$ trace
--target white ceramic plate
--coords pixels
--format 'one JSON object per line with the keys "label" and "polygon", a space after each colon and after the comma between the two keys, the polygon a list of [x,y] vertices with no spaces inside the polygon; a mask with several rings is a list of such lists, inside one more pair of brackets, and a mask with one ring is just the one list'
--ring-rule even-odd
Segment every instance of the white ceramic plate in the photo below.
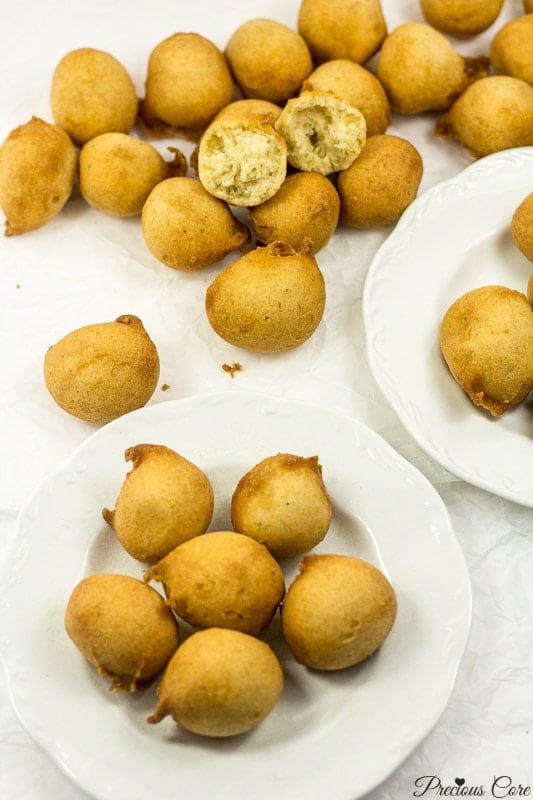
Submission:
{"label": "white ceramic plate", "polygon": [[478,160],[457,176],[434,187],[414,201],[376,255],[367,274],[363,297],[363,310],[370,367],[379,386],[409,432],[432,457],[451,472],[482,489],[533,508],[533,415],[530,401],[496,419],[472,404],[450,374],[439,350],[439,326],[445,312],[454,300],[471,289],[490,284],[500,284],[525,292],[533,266],[515,246],[510,235],[510,221],[516,207],[533,189],[533,147],[504,151]]}
{"label": "white ceramic plate", "polygon": [[[436,723],[450,696],[470,625],[470,586],[466,566],[443,503],[429,482],[375,433],[353,419],[312,406],[256,394],[233,392],[153,405],[117,420],[95,433],[35,491],[21,515],[9,584],[5,587],[0,608],[1,646],[14,705],[24,726],[75,782],[101,800],[144,800],[148,797],[185,797],[189,800],[252,798],[256,800],[307,800],[311,797],[354,800],[373,788],[400,764]],[[284,648],[276,623],[266,636],[285,665],[286,685],[280,704],[252,733],[229,740],[213,741],[180,731],[170,718],[153,727],[144,721],[155,705],[155,686],[134,696],[110,694],[107,683],[84,660],[63,631],[63,614],[72,588],[83,575],[110,570],[141,577],[143,567],[122,551],[112,532],[101,519],[101,508],[113,505],[128,468],[122,455],[127,447],[142,442],[167,444],[198,464],[214,483],[216,506],[211,529],[228,529],[230,496],[238,479],[263,457],[282,451],[319,456],[334,509],[332,527],[317,550],[357,555],[374,563],[388,575],[398,593],[399,611],[394,628],[378,653],[361,666],[330,674],[309,671],[294,662]],[[298,558],[285,562],[287,581],[295,574]]]}

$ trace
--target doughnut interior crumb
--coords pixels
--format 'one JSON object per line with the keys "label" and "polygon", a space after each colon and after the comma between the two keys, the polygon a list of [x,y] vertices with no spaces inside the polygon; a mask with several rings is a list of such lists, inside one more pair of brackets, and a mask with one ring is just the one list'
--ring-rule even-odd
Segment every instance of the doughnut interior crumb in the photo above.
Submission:
{"label": "doughnut interior crumb", "polygon": [[366,122],[362,112],[328,92],[308,91],[289,101],[275,123],[276,130],[283,136],[287,144],[288,152],[287,157],[290,164],[298,170],[317,172],[325,175],[348,168],[360,153],[366,141]]}
{"label": "doughnut interior crumb", "polygon": [[259,204],[275,194],[285,179],[287,167],[287,150],[286,143],[270,124],[261,122],[228,121],[214,124],[206,131],[200,142],[198,154],[198,175],[205,188],[213,195],[231,204],[239,206],[250,206]]}

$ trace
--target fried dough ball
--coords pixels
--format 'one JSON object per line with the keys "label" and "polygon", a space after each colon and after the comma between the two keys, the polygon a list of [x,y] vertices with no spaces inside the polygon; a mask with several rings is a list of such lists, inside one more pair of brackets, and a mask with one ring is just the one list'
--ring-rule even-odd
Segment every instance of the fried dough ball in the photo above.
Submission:
{"label": "fried dough ball", "polygon": [[515,210],[511,220],[511,233],[513,241],[516,246],[528,260],[533,262],[533,191],[523,199],[523,200]]}
{"label": "fried dough ball", "polygon": [[287,160],[295,169],[314,172],[326,175],[345,169],[357,158],[366,140],[366,123],[363,114],[357,109],[329,92],[306,91],[288,101],[275,123],[275,128],[283,137],[287,144]]}
{"label": "fried dough ball", "polygon": [[499,29],[492,40],[490,48],[490,56],[492,67],[496,73],[512,76],[523,80],[533,86],[533,13],[523,15],[512,20]]}
{"label": "fried dough ball", "polygon": [[110,53],[92,48],[81,48],[68,52],[58,63],[53,74],[51,89],[51,108],[55,123],[65,130],[77,145],[82,145],[97,135],[108,132],[118,132],[129,133],[136,120],[139,106],[134,84],[125,67]]}
{"label": "fried dough ball", "polygon": [[314,60],[319,63],[335,59],[346,59],[362,64],[377,52],[387,32],[387,28],[380,0],[301,0],[297,20],[298,31],[307,43]]}
{"label": "fried dough ball", "polygon": [[155,186],[145,202],[141,216],[141,229],[147,247],[154,257],[167,266],[182,271],[192,271],[216,263],[233,250],[242,250],[250,238],[249,229],[235,217],[226,203],[210,194],[197,179],[186,177],[167,178]]}
{"label": "fried dough ball", "polygon": [[489,411],[491,415],[498,417],[523,401],[533,388],[533,312],[525,294],[503,286],[488,285],[468,292],[460,297],[447,309],[440,326],[440,346],[443,357],[453,377],[474,404]]}
{"label": "fried dough ball", "polygon": [[81,419],[96,423],[105,423],[146,404],[155,390],[159,376],[160,368],[158,352],[138,317],[131,315],[122,315],[113,322],[91,324],[72,331],[47,350],[44,361],[44,377],[47,388],[55,402],[67,412]]}
{"label": "fried dough ball", "polygon": [[163,671],[176,651],[179,643],[179,631],[177,621],[159,593],[138,579],[124,575],[109,573],[99,573],[84,578],[75,587],[70,596],[65,613],[65,628],[70,638],[86,659],[103,675],[110,679],[110,690],[115,692],[124,691],[133,692],[145,686]]}
{"label": "fried dough ball", "polygon": [[79,158],[79,179],[80,191],[87,202],[96,209],[110,215],[118,217],[126,217],[140,214],[147,197],[156,184],[174,174],[176,167],[183,175],[187,168],[183,154],[176,152],[174,158],[174,164],[167,162],[153,146],[148,143],[128,134],[111,132],[94,137],[82,147]]}
{"label": "fried dough ball", "polygon": [[284,575],[279,565],[264,546],[248,536],[233,531],[216,531],[195,537],[179,545],[145,573],[145,580],[161,582],[169,605],[177,615],[194,627],[200,628],[219,627],[237,630],[254,635],[258,634],[270,624],[285,593]]}
{"label": "fried dough ball", "polygon": [[[222,120],[247,124],[250,123],[268,123],[272,125],[282,111],[281,106],[266,100],[255,98],[241,98],[230,103],[222,109],[213,119],[213,123]],[[198,153],[199,147],[198,143],[190,155],[190,162],[191,168],[198,172]]]}
{"label": "fried dough ball", "polygon": [[238,27],[229,38],[225,52],[232,74],[244,97],[264,99],[281,105],[299,92],[302,83],[312,70],[313,64],[309,49],[304,39],[295,31],[283,24],[272,19],[256,18],[247,21]]}
{"label": "fried dough ball", "polygon": [[208,287],[205,302],[207,317],[214,330],[221,338],[238,347],[261,353],[283,352],[303,344],[315,331],[323,316],[325,305],[325,281],[314,257],[310,251],[298,251],[282,242],[275,242],[264,247],[259,247],[242,256],[222,271]]}
{"label": "fried dough ball", "polygon": [[40,228],[54,218],[63,208],[70,196],[75,182],[78,158],[76,149],[68,136],[62,129],[33,116],[30,121],[12,130],[0,148],[0,205],[5,215],[5,236],[17,235]]}
{"label": "fried dough ball", "polygon": [[322,469],[317,456],[307,457],[284,453],[265,458],[240,478],[231,498],[231,516],[234,529],[264,544],[275,558],[294,556],[306,552],[323,540],[330,526],[332,512],[330,499],[322,477]]}
{"label": "fried dough ball", "polygon": [[441,32],[458,37],[469,37],[484,31],[497,19],[503,5],[503,0],[420,0],[420,7],[427,22]]}
{"label": "fried dough ball", "polygon": [[222,109],[216,116],[213,121],[216,121],[224,119],[228,120],[245,121],[254,119],[272,123],[276,120],[283,107],[271,101],[259,98],[241,98],[230,103]]}
{"label": "fried dough ball", "polygon": [[141,106],[141,113],[145,123],[154,135],[180,135],[195,142],[215,115],[233,99],[234,87],[232,76],[224,55],[214,43],[200,34],[178,32],[161,41],[150,53],[145,84],[145,96]]}
{"label": "fried dough ball", "polygon": [[395,224],[408,206],[416,197],[423,173],[423,160],[417,149],[406,139],[388,134],[370,137],[358,158],[348,169],[339,173],[337,180],[337,188],[341,203],[340,220],[342,224],[350,227],[361,228],[383,226]]}
{"label": "fried dough ball", "polygon": [[197,734],[212,737],[228,737],[242,734],[258,725],[276,706],[283,690],[284,680],[282,668],[275,654],[265,642],[241,632],[213,627],[207,630],[195,632],[179,647],[165,671],[162,681],[157,691],[159,700],[157,707],[147,721],[154,725],[170,714],[178,725]]}
{"label": "fried dough ball", "polygon": [[524,10],[527,13],[533,13],[533,0],[523,0]]}
{"label": "fried dough ball", "polygon": [[390,123],[390,105],[384,89],[379,80],[366,68],[352,61],[345,59],[335,59],[319,65],[309,76],[303,84],[302,91],[312,91],[331,92],[342,100],[355,107],[362,113],[365,119],[367,131],[367,136],[384,133]]}
{"label": "fried dough ball", "polygon": [[205,188],[210,194],[235,206],[252,206],[263,202],[275,194],[285,179],[287,170],[287,146],[283,137],[277,132],[269,121],[262,118],[249,117],[245,119],[223,117],[215,120],[204,133],[199,143],[197,160],[198,177]]}
{"label": "fried dough ball", "polygon": [[273,197],[249,210],[249,218],[258,241],[264,244],[281,241],[298,250],[304,248],[306,240],[311,243],[311,252],[316,253],[328,243],[338,224],[340,205],[339,195],[335,187],[328,178],[318,173],[310,172],[297,172],[287,176],[281,187]]}
{"label": "fried dough ball", "polygon": [[393,627],[397,611],[397,601],[394,589],[383,573],[370,563],[354,557],[334,554],[313,554],[304,557],[299,567],[299,573],[287,590],[281,613],[283,635],[292,654],[299,663],[317,670],[338,670],[352,666],[368,658],[381,646]]}
{"label": "fried dough ball", "polygon": [[386,91],[393,110],[403,114],[410,115],[428,111],[448,109],[456,98],[472,81],[488,73],[489,61],[487,57],[466,58],[457,52],[446,37],[426,23],[410,22],[399,25],[387,36],[380,51],[377,67],[377,76]]}
{"label": "fried dough ball", "polygon": [[435,131],[437,136],[455,139],[476,158],[509,148],[533,145],[533,87],[520,79],[501,75],[492,75],[473,82],[455,102],[451,108],[436,124]]}
{"label": "fried dough ball", "polygon": [[155,562],[161,559],[179,544],[205,532],[210,524],[214,508],[214,493],[210,481],[200,468],[173,450],[162,445],[141,444],[128,448],[125,452],[125,460],[134,464],[121,487],[114,512],[104,507],[102,512],[104,519],[113,529],[119,541],[129,554],[140,561]]}

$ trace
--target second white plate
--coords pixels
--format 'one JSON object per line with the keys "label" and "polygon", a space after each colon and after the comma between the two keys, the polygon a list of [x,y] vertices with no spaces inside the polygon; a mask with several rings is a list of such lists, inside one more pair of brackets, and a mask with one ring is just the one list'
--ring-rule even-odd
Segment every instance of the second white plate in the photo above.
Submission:
{"label": "second white plate", "polygon": [[[470,626],[470,585],[465,562],[441,499],[427,480],[378,436],[356,420],[317,407],[261,395],[231,392],[148,406],[98,430],[38,488],[22,513],[10,577],[0,602],[0,643],[14,706],[29,732],[73,779],[100,800],[163,798],[179,795],[191,800],[250,798],[254,800],[309,800],[315,798],[354,800],[380,783],[410,754],[437,721],[448,702]],[[333,505],[333,523],[325,539],[316,550],[352,554],[373,562],[388,575],[398,594],[399,612],[393,630],[377,654],[358,667],[327,675],[298,666],[286,651],[275,623],[266,635],[283,663],[287,683],[281,700],[270,716],[249,734],[227,741],[211,741],[180,730],[169,718],[155,727],[145,723],[156,702],[155,687],[132,695],[113,695],[68,639],[63,624],[65,607],[73,587],[82,576],[103,570],[142,576],[142,566],[127,555],[101,517],[101,509],[114,503],[129,466],[123,461],[125,448],[143,442],[167,444],[205,470],[215,487],[215,515],[210,529],[228,529],[230,496],[239,478],[263,457],[282,451],[319,457]],[[288,583],[295,573],[298,558],[284,564]]]}
{"label": "second white plate", "polygon": [[474,406],[450,375],[439,349],[439,330],[443,314],[455,299],[473,288],[496,283],[524,292],[533,267],[514,245],[510,232],[510,221],[516,207],[533,189],[533,147],[503,151],[476,161],[456,177],[441,183],[415,200],[374,258],[366,278],[363,297],[363,312],[370,366],[377,383],[411,435],[441,465],[472,484],[526,506],[533,507],[533,412],[528,401],[497,419]]}

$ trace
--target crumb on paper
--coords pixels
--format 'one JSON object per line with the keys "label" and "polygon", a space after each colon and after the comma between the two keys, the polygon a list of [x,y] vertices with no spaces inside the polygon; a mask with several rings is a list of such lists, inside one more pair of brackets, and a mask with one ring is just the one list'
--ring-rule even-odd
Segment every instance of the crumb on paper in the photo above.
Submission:
{"label": "crumb on paper", "polygon": [[21,288],[21,284],[16,284],[16,289],[20,289]]}
{"label": "crumb on paper", "polygon": [[226,372],[230,374],[233,380],[235,373],[242,370],[242,365],[235,361],[232,365],[225,363],[222,365],[222,369]]}
{"label": "crumb on paper", "polygon": [[161,385],[161,390],[165,392],[169,390],[170,389],[170,385],[166,383],[165,383]]}

